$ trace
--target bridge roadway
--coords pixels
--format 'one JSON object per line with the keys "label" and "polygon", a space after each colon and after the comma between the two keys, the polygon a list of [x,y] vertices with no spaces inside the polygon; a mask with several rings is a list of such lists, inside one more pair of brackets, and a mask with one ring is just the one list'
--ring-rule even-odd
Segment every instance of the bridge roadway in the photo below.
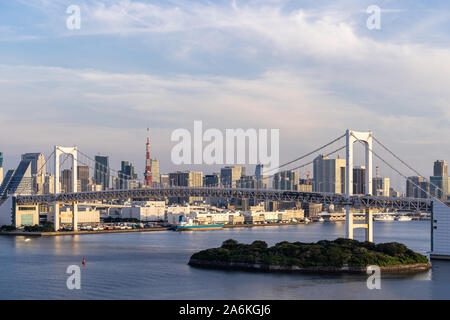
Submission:
{"label": "bridge roadway", "polygon": [[16,196],[16,202],[18,205],[23,204],[34,204],[60,202],[83,202],[97,200],[115,200],[136,199],[172,197],[211,197],[231,199],[236,198],[254,198],[259,200],[280,201],[291,201],[324,204],[344,205],[348,205],[352,207],[364,209],[369,208],[377,208],[381,209],[388,208],[400,210],[409,210],[427,212],[431,212],[432,208],[432,202],[424,199],[379,197],[368,195],[353,195],[348,199],[342,194],[311,192],[288,191],[267,189],[226,188],[208,187],[171,187],[169,188],[153,188],[122,190],[115,190],[87,192],[35,195],[20,195]]}

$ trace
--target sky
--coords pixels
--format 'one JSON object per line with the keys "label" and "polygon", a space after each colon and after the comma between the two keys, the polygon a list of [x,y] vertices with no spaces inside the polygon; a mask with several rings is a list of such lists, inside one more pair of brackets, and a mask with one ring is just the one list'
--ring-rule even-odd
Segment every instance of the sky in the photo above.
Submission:
{"label": "sky", "polygon": [[[286,162],[310,151],[343,134],[347,128],[363,131],[372,130],[374,135],[425,176],[432,175],[432,163],[437,159],[450,160],[449,142],[450,130],[450,4],[447,0],[389,1],[333,1],[317,0],[299,1],[277,0],[180,1],[72,0],[11,0],[0,2],[0,149],[5,155],[5,168],[16,168],[21,153],[30,152],[50,153],[54,145],[76,146],[88,155],[105,154],[110,155],[113,167],[118,168],[122,159],[132,161],[141,177],[145,163],[146,126],[150,127],[153,157],[160,159],[161,173],[188,168],[208,172],[216,168],[174,165],[169,156],[175,143],[170,140],[171,133],[178,128],[193,129],[194,120],[202,120],[204,128],[280,129],[280,163]],[[66,25],[69,5],[80,6],[81,29],[69,30]],[[371,4],[381,8],[381,28],[369,30],[366,23],[370,15],[366,11]],[[383,175],[393,175],[392,171],[377,160]],[[403,168],[405,175],[414,175]]]}

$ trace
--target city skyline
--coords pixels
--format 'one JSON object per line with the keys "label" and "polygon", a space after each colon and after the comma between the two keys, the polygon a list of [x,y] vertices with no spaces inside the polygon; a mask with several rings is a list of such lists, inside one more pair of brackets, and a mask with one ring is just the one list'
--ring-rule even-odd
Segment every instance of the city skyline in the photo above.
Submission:
{"label": "city skyline", "polygon": [[348,128],[372,131],[427,177],[431,174],[430,163],[437,159],[450,159],[447,137],[450,133],[449,97],[445,85],[449,83],[450,65],[448,26],[446,15],[447,1],[437,1],[430,10],[425,1],[391,3],[383,0],[378,3],[382,10],[381,30],[368,30],[366,26],[368,1],[335,4],[327,1],[313,2],[273,1],[269,3],[230,1],[211,3],[154,2],[100,1],[81,4],[81,30],[67,30],[66,25],[68,1],[53,2],[33,0],[8,2],[0,5],[1,33],[0,102],[4,107],[0,116],[0,135],[11,137],[2,143],[6,168],[12,168],[22,153],[39,151],[48,154],[53,145],[77,145],[90,154],[110,154],[113,168],[119,168],[123,159],[133,162],[139,175],[145,170],[142,155],[142,136],[148,123],[152,131],[152,154],[161,161],[161,173],[190,168],[173,166],[170,161],[170,133],[177,128],[191,129],[194,120],[203,119],[205,126],[213,128],[280,128],[280,159],[288,160]]}

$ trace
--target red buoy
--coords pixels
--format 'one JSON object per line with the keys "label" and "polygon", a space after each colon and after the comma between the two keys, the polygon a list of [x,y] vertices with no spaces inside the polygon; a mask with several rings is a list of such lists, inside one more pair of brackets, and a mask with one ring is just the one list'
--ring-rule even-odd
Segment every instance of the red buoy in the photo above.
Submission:
{"label": "red buoy", "polygon": [[83,257],[82,264],[85,265],[86,263],[85,257]]}

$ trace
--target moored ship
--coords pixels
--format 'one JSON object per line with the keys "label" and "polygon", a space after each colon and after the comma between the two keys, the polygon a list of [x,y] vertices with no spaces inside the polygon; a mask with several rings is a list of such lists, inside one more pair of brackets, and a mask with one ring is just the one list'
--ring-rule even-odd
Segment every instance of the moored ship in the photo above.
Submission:
{"label": "moored ship", "polygon": [[223,229],[223,224],[200,224],[194,223],[190,218],[188,222],[184,221],[184,217],[182,215],[179,220],[178,224],[174,225],[173,228],[176,231],[195,231],[212,230],[216,230]]}

